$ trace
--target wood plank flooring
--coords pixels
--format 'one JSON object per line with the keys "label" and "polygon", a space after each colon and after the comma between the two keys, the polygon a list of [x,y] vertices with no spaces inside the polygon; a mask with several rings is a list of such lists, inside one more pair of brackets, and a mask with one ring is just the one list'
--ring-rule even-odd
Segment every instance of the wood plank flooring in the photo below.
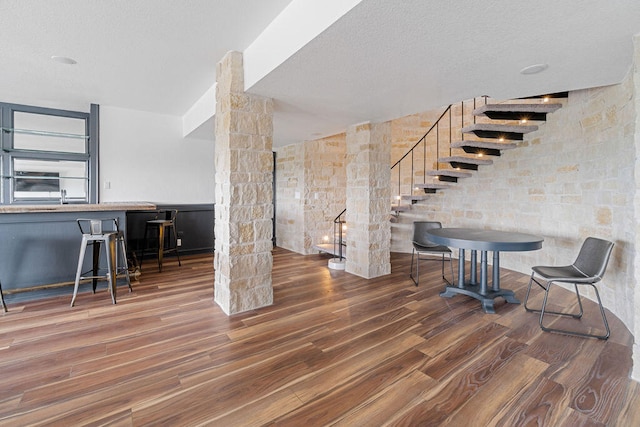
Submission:
{"label": "wood plank flooring", "polygon": [[[273,276],[275,305],[228,318],[213,301],[213,263],[211,255],[184,259],[182,268],[168,259],[161,275],[149,264],[131,294],[119,287],[118,304],[113,306],[103,286],[96,294],[80,293],[74,308],[69,308],[70,295],[8,305],[10,312],[0,317],[0,425],[225,426],[281,425],[286,426],[437,426],[640,426],[640,385],[630,380],[632,336],[616,317],[608,313],[612,334],[608,342],[540,332],[536,315],[525,312],[523,306],[496,302],[496,315],[483,314],[479,301],[459,295],[449,300],[438,296],[443,287],[438,264],[423,264],[420,286],[415,288],[408,275],[410,254],[392,254],[392,274],[371,280],[328,269],[325,255],[303,256],[275,248]],[[528,275],[502,270],[502,284],[523,301]],[[571,321],[582,327],[599,327],[596,305],[588,302],[586,315],[595,320]],[[568,291],[560,290],[561,303],[571,304]]]}

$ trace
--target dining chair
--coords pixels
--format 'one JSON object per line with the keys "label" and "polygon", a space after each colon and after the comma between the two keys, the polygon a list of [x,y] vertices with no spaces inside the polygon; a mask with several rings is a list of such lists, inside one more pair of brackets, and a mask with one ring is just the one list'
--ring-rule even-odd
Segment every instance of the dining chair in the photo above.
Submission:
{"label": "dining chair", "polygon": [[[419,283],[419,268],[420,260],[429,261],[437,261],[441,262],[442,272],[442,277],[448,284],[455,283],[455,277],[453,272],[452,255],[451,249],[446,246],[434,244],[428,240],[427,230],[442,228],[441,223],[436,221],[415,221],[413,224],[413,234],[412,245],[413,245],[411,262],[410,277],[417,287]],[[448,261],[450,265],[452,281],[449,282],[444,273],[444,265],[446,261],[445,257],[447,254],[449,258]],[[441,259],[427,258],[421,258],[421,255],[434,255],[443,257]],[[414,256],[416,256],[416,274],[414,278],[413,271]]]}
{"label": "dining chair", "polygon": [[[583,243],[578,255],[573,264],[566,266],[534,266],[528,286],[524,304],[525,308],[528,312],[540,312],[539,323],[542,331],[555,332],[584,337],[591,337],[605,340],[610,336],[610,331],[602,302],[595,284],[601,280],[606,270],[614,244],[609,241],[589,236]],[[578,319],[583,317],[583,308],[578,287],[580,285],[588,285],[594,288],[606,333],[602,334],[593,334],[570,330],[549,327],[544,325],[545,314],[568,316]],[[574,285],[579,309],[578,313],[551,311],[546,309],[551,287],[555,283],[566,283]],[[534,282],[545,291],[541,309],[532,309],[527,304],[532,286]]]}

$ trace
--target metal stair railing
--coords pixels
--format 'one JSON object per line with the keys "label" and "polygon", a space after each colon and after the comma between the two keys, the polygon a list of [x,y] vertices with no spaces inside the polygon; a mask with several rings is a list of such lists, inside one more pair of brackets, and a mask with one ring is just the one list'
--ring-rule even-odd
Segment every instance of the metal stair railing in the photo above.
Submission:
{"label": "metal stair railing", "polygon": [[[397,161],[391,167],[392,172],[397,167],[397,183],[398,189],[397,198],[399,199],[403,193],[402,170],[403,165],[410,168],[410,179],[407,194],[411,195],[416,184],[416,169],[416,154],[417,150],[422,149],[422,184],[426,184],[427,161],[428,161],[427,149],[429,145],[429,137],[435,138],[435,159],[432,160],[435,164],[435,170],[440,170],[440,163],[438,160],[441,156],[440,148],[441,144],[446,145],[447,156],[452,156],[452,150],[451,145],[453,141],[454,130],[453,123],[453,111],[456,106],[460,105],[460,127],[455,129],[456,136],[459,132],[463,141],[465,136],[461,131],[465,126],[465,100],[457,104],[449,104],[435,122],[419,140]],[[441,139],[440,124],[448,120],[448,131]],[[477,106],[477,98],[472,99],[474,111]],[[472,124],[476,124],[476,118],[471,112]],[[487,95],[480,98],[487,104]]]}
{"label": "metal stair railing", "polygon": [[[334,254],[338,255],[340,261],[344,260],[343,251],[343,226],[346,222],[342,217],[346,212],[346,207],[334,220]],[[339,237],[336,241],[336,234]],[[336,233],[336,227],[339,228]]]}
{"label": "metal stair railing", "polygon": [[[435,164],[436,170],[440,170],[440,162],[437,161],[440,157],[440,125],[443,120],[448,120],[448,127],[449,131],[446,139],[448,156],[451,156],[452,152],[451,144],[453,141],[453,110],[455,106],[460,105],[460,128],[455,130],[461,134],[462,141],[464,136],[461,131],[465,124],[465,101],[462,101],[458,104],[449,104],[435,122],[419,140],[397,161],[391,167],[392,172],[397,166],[398,176],[398,199],[400,199],[402,192],[402,165],[405,160],[410,159],[411,177],[408,195],[411,194],[416,183],[414,180],[415,176],[415,156],[414,154],[419,147],[423,150],[422,163],[422,168],[423,184],[426,183],[427,147],[429,138],[434,132],[436,149]],[[334,253],[338,253],[339,259],[343,260],[342,241],[343,239],[342,234],[343,230],[342,226],[347,222],[341,218],[346,212],[346,207],[334,220]],[[473,111],[477,106],[477,98],[473,98]],[[474,124],[476,123],[476,118],[471,112],[471,116]],[[487,103],[487,96],[482,96],[485,105]],[[337,233],[338,237],[337,242],[335,237]]]}

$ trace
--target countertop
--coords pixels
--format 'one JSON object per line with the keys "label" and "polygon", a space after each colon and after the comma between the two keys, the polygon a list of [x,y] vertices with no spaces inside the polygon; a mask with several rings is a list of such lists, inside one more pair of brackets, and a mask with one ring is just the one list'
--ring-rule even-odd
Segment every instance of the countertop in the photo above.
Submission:
{"label": "countertop", "polygon": [[86,204],[53,204],[31,205],[20,205],[0,206],[0,213],[5,213],[9,214],[18,213],[30,213],[53,212],[84,212],[107,211],[151,210],[156,210],[156,204],[145,202],[108,202],[110,203]]}

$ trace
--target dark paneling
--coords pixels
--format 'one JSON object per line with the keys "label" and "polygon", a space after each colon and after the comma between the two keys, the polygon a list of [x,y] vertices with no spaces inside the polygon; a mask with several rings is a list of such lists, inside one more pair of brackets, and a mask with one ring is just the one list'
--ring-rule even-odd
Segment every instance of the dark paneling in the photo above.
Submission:
{"label": "dark paneling", "polygon": [[[98,219],[117,218],[124,232],[125,215],[123,211],[93,211],[91,212],[61,212],[0,214],[0,280],[5,291],[9,290],[55,283],[74,281],[76,272],[81,241],[81,233],[75,220],[80,217]],[[89,270],[91,257],[87,255],[83,261],[84,271]]]}
{"label": "dark paneling", "polygon": [[[178,213],[176,222],[178,237],[183,245],[179,248],[180,254],[212,253],[214,246],[214,204],[157,204],[158,210],[167,209],[177,209]],[[143,240],[146,221],[156,217],[156,211],[128,211],[127,216],[127,246],[129,251],[135,251],[138,255],[143,246]]]}

